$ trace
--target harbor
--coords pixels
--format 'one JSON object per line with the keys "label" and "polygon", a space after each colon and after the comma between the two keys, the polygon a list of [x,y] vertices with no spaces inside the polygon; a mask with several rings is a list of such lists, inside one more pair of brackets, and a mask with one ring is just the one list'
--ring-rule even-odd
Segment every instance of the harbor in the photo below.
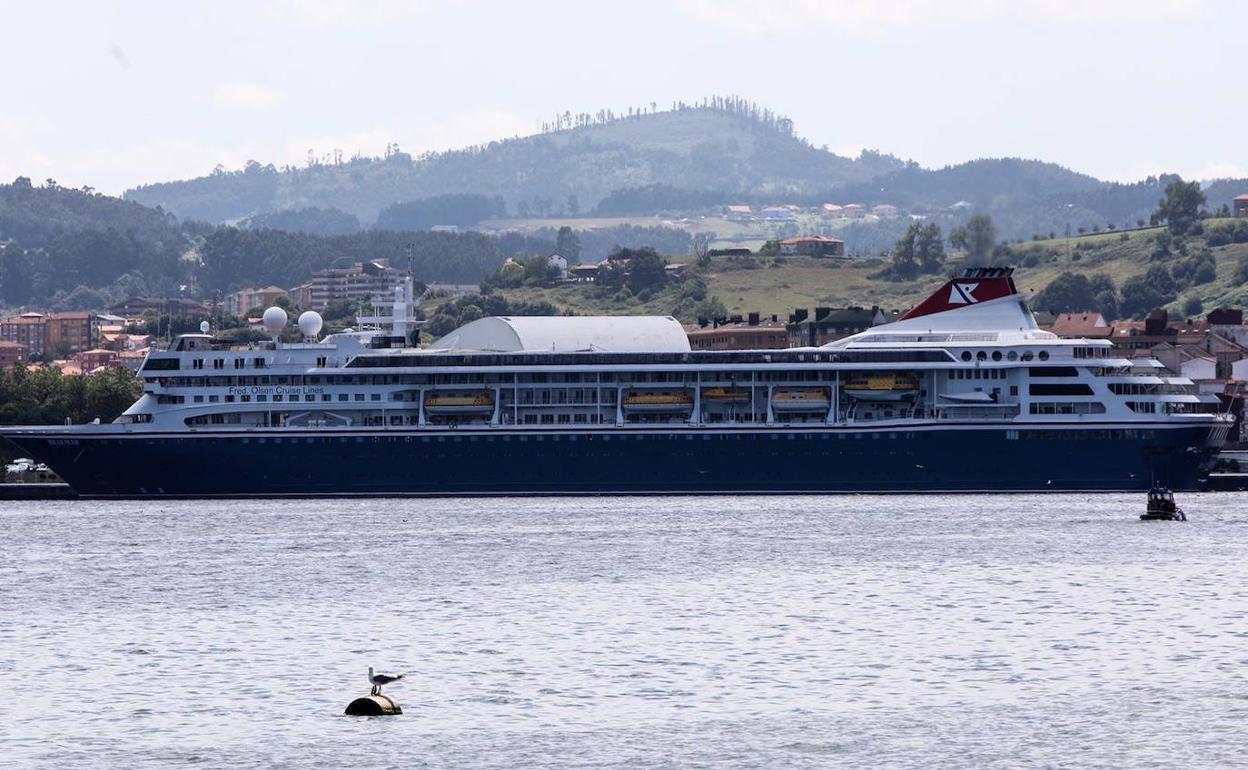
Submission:
{"label": "harbor", "polygon": [[[290,762],[323,767],[377,763],[379,744],[434,767],[866,767],[889,755],[891,766],[975,769],[986,767],[1237,767],[1244,750],[1242,652],[1248,557],[1242,534],[1248,495],[1182,494],[1187,524],[1140,522],[1143,494],[1098,495],[739,497],[425,500],[25,503],[0,510],[0,664],[10,681],[65,690],[51,719],[45,698],[17,697],[0,701],[5,763],[35,770],[82,766],[202,766],[257,770]],[[343,717],[343,704],[367,692],[367,667],[408,675],[383,691],[402,704],[402,717]],[[1157,720],[1158,708],[1187,718]]]}

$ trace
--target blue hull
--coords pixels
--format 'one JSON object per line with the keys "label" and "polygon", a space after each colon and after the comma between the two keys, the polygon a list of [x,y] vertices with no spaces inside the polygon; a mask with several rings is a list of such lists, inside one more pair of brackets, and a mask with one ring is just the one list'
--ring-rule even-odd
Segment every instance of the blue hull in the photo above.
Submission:
{"label": "blue hull", "polygon": [[1103,426],[1053,423],[1035,427],[950,425],[898,428],[674,428],[661,432],[634,430],[552,431],[457,430],[300,432],[291,429],[222,434],[44,433],[32,429],[5,431],[4,436],[63,476],[81,495],[92,497],[368,496],[443,495],[821,493],[978,491],[1147,490],[1154,481],[1177,490],[1197,490],[1217,457],[1220,441],[1211,439],[1212,426]]}

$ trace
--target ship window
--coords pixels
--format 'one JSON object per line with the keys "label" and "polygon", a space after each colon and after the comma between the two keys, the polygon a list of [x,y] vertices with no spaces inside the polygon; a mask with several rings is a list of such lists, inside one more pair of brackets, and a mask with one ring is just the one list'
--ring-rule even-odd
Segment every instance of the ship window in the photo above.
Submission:
{"label": "ship window", "polygon": [[228,403],[233,403],[235,400],[235,396],[231,395],[226,395],[225,398],[225,402]]}
{"label": "ship window", "polygon": [[360,393],[356,393],[355,395],[354,393],[354,401],[361,402],[365,400],[364,398],[364,394]]}
{"label": "ship window", "polygon": [[284,400],[284,396],[280,394],[276,394],[273,398],[273,401],[278,402],[280,402]]}
{"label": "ship window", "polygon": [[374,393],[370,395],[370,400],[373,401],[380,401],[381,399],[381,394],[377,393]]}
{"label": "ship window", "polygon": [[326,402],[332,401],[331,400],[331,394],[321,394],[321,401]]}
{"label": "ship window", "polygon": [[216,395],[210,395],[208,399],[210,404],[211,403],[217,403],[220,401],[220,397]]}
{"label": "ship window", "polygon": [[291,394],[288,400],[292,402],[296,402],[300,401],[300,395],[296,394]]}
{"label": "ship window", "polygon": [[966,361],[970,361],[972,358],[972,354],[968,351],[963,351],[961,354],[961,360]]}
{"label": "ship window", "polygon": [[267,402],[268,398],[267,395],[257,395],[257,401],[260,402]]}
{"label": "ship window", "polygon": [[997,361],[1002,361],[1002,355],[1001,351],[994,351],[992,354],[992,360]]}
{"label": "ship window", "polygon": [[1023,361],[1030,361],[1033,359],[1033,355],[1031,351],[1027,351],[1022,354],[1021,359]]}
{"label": "ship window", "polygon": [[197,403],[203,403],[205,398],[201,395],[197,395],[195,396],[194,397],[194,402]]}
{"label": "ship window", "polygon": [[1067,367],[1052,366],[1048,367],[1029,367],[1029,375],[1034,378],[1073,377],[1078,376],[1078,370],[1073,367]]}
{"label": "ship window", "polygon": [[233,361],[233,365],[235,369],[242,369],[245,365],[245,359],[241,358],[235,358]]}
{"label": "ship window", "polygon": [[1039,360],[1043,361],[1047,361],[1051,355],[1046,351],[1040,351],[1038,355]]}
{"label": "ship window", "polygon": [[1029,394],[1033,396],[1084,396],[1093,394],[1092,388],[1088,385],[1083,383],[1034,383],[1029,386]]}
{"label": "ship window", "polygon": [[242,395],[241,397],[241,401],[244,402],[249,402],[252,400],[250,395]]}
{"label": "ship window", "polygon": [[344,393],[338,393],[338,402],[344,402],[349,401],[348,394]]}
{"label": "ship window", "polygon": [[986,352],[981,350],[976,353],[976,359],[979,361],[984,361],[988,358]]}
{"label": "ship window", "polygon": [[1017,351],[1008,351],[1007,357],[1009,361],[1016,361],[1018,357]]}
{"label": "ship window", "polygon": [[193,359],[192,364],[192,368],[197,370],[203,368],[203,359]]}

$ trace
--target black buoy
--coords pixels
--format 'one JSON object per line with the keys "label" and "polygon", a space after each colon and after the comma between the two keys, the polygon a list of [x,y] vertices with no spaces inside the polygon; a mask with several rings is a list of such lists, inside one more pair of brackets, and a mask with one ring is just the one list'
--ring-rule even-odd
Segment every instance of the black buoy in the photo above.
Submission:
{"label": "black buoy", "polygon": [[374,694],[369,696],[355,699],[346,707],[345,714],[355,716],[370,716],[399,715],[403,713],[400,705],[390,697],[382,694]]}

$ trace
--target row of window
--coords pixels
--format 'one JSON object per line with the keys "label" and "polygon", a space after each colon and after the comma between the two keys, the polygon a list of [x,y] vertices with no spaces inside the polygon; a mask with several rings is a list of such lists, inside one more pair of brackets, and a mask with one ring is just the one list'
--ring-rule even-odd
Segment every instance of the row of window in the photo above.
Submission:
{"label": "row of window", "polygon": [[1106,412],[1104,404],[1097,402],[1031,402],[1029,406],[1030,414],[1035,415],[1102,414]]}
{"label": "row of window", "polygon": [[1017,351],[1011,350],[1004,354],[999,350],[992,351],[991,355],[987,351],[980,350],[973,354],[969,351],[964,351],[959,355],[962,361],[967,362],[974,360],[983,362],[989,359],[998,362],[1003,360],[1014,361],[1030,361],[1034,358],[1043,361],[1049,360],[1051,354],[1043,350],[1036,353],[1025,351],[1020,355]]}

